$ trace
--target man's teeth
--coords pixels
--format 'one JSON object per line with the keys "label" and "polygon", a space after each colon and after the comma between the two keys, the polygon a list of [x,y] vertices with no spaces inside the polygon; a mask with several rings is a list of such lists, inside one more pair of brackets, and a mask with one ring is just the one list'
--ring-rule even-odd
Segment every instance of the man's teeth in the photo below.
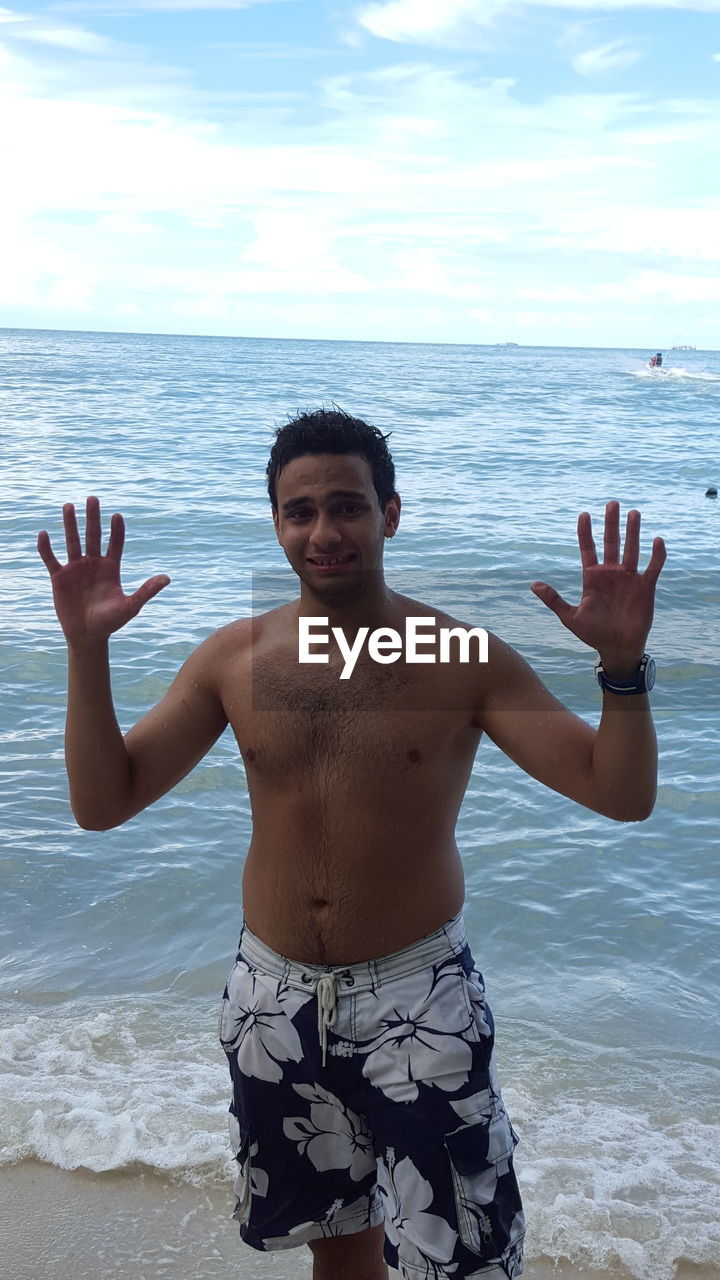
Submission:
{"label": "man's teeth", "polygon": [[321,565],[333,565],[343,563],[350,561],[351,555],[346,555],[346,556],[329,559],[328,558],[324,559],[314,558],[314,563]]}

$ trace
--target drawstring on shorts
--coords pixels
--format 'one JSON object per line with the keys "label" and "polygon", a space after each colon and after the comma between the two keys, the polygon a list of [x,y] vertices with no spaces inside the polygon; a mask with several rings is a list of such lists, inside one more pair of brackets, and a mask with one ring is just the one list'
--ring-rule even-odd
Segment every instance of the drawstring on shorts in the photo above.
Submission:
{"label": "drawstring on shorts", "polygon": [[337,984],[335,975],[331,973],[319,978],[317,985],[318,1019],[318,1032],[322,1049],[322,1067],[326,1066],[327,1040],[327,1029],[334,1026],[337,1020]]}

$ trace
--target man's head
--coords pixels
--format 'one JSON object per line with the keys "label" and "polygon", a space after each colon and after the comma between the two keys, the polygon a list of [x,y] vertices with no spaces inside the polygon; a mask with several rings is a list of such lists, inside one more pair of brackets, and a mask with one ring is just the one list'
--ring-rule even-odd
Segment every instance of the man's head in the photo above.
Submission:
{"label": "man's head", "polygon": [[268,468],[268,485],[277,537],[291,566],[312,595],[348,601],[376,591],[382,578],[384,540],[393,537],[399,521],[401,502],[394,488],[394,467],[383,435],[375,428],[338,410],[320,411],[300,417],[279,430]]}
{"label": "man's head", "polygon": [[277,511],[277,480],[284,468],[294,459],[309,454],[356,454],[366,459],[370,466],[380,508],[384,512],[388,502],[395,494],[395,470],[391,455],[387,447],[387,438],[375,427],[338,409],[328,410],[320,409],[300,415],[277,430],[267,469],[268,491],[273,511]]}

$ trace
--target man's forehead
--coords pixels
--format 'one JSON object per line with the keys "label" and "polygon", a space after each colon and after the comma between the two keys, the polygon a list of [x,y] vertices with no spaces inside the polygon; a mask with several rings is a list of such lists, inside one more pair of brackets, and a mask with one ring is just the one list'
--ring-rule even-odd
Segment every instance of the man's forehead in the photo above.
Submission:
{"label": "man's forehead", "polygon": [[352,454],[335,455],[331,454],[309,454],[291,460],[280,473],[277,480],[278,498],[284,502],[295,496],[310,490],[318,493],[329,488],[369,494],[374,490],[372,470],[368,461],[360,455]]}

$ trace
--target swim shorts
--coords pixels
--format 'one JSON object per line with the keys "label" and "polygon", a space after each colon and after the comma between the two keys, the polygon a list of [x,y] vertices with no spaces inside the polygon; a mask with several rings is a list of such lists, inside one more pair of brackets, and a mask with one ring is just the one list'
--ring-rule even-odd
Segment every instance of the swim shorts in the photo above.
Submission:
{"label": "swim shorts", "polygon": [[524,1218],[512,1160],[517,1139],[504,1108],[494,1069],[494,1026],[481,975],[475,967],[460,915],[430,936],[381,959],[343,967],[308,966],[280,956],[244,927],[237,959],[223,996],[219,1035],[228,1059],[233,1088],[230,1116],[231,1143],[238,1167],[236,1216],[244,1242],[260,1251],[292,1247],[317,1239],[350,1234],[385,1223],[384,1259],[409,1280],[512,1280],[521,1274]]}

